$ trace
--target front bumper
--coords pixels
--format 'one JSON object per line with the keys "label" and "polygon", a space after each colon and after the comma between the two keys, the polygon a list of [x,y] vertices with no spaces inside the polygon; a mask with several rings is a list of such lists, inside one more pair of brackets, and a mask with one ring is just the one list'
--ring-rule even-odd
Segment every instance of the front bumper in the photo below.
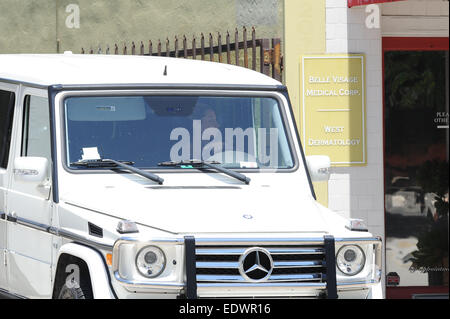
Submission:
{"label": "front bumper", "polygon": [[[334,238],[330,235],[322,238],[273,238],[269,239],[255,238],[202,238],[186,237],[178,242],[184,246],[184,271],[179,281],[150,280],[132,280],[122,277],[117,266],[113,268],[114,280],[129,292],[152,295],[162,294],[191,299],[200,298],[270,298],[274,297],[285,298],[373,298],[380,294],[374,292],[380,287],[381,271],[381,239],[372,237],[360,238]],[[274,275],[260,282],[254,282],[236,275],[222,275],[218,269],[211,269],[212,274],[205,275],[199,267],[204,264],[213,265],[215,263],[202,261],[200,251],[221,249],[228,252],[236,251],[250,247],[262,247],[271,251],[283,249],[296,250],[297,247],[315,247],[323,251],[323,266],[320,270],[320,277],[300,274]],[[335,257],[336,247],[346,244],[363,244],[373,248],[373,270],[370,275],[363,278],[343,278],[341,274],[336,274]],[[232,263],[227,263],[227,267],[233,267]],[[115,245],[115,251],[118,252],[118,245]]]}

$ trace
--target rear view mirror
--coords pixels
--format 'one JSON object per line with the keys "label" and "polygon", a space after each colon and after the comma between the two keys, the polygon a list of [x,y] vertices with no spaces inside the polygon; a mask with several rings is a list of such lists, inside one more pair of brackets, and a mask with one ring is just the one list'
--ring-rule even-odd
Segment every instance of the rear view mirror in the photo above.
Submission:
{"label": "rear view mirror", "polygon": [[308,168],[312,181],[315,182],[328,181],[330,177],[330,173],[331,163],[329,156],[313,155],[315,156],[306,156],[306,160]]}
{"label": "rear view mirror", "polygon": [[48,177],[49,162],[46,158],[40,157],[17,157],[14,162],[14,178],[20,181],[25,182],[30,182],[41,183],[45,182]]}

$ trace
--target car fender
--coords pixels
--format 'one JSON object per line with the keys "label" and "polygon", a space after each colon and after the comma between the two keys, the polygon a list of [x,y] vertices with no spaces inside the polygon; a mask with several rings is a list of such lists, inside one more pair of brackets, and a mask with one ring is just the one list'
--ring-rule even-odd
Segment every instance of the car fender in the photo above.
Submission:
{"label": "car fender", "polygon": [[66,254],[82,259],[86,264],[89,270],[92,288],[93,297],[96,299],[113,299],[114,295],[110,287],[110,283],[108,273],[101,255],[95,250],[85,246],[73,243],[69,243],[62,246],[59,251],[57,260],[59,260],[61,255]]}

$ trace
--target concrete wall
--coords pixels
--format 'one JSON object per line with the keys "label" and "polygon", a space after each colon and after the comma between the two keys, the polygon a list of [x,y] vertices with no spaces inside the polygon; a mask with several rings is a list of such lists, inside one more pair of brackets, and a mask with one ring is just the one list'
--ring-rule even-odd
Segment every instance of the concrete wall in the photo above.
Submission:
{"label": "concrete wall", "polygon": [[[60,39],[60,51],[69,50],[80,52],[82,47],[89,49],[108,45],[112,47],[115,43],[119,44],[152,40],[154,42],[160,38],[164,41],[168,36],[170,40],[177,34],[180,38],[184,33],[190,39],[195,35],[221,32],[224,35],[228,29],[231,33],[236,27],[242,32],[242,26],[256,27],[258,38],[267,37],[283,37],[283,0],[166,0],[162,1],[148,0],[17,0],[1,0],[0,8],[0,53],[55,53],[57,48],[56,39]],[[74,22],[74,9],[69,5],[76,5],[79,9],[79,29]]]}
{"label": "concrete wall", "polygon": [[[347,217],[364,219],[368,225],[369,230],[373,235],[382,237],[384,242],[385,234],[384,219],[383,126],[382,51],[382,41],[381,28],[367,28],[366,23],[367,15],[365,11],[366,7],[355,7],[348,9],[346,0],[326,0],[326,38],[327,53],[363,53],[366,57],[366,132],[367,154],[367,165],[362,167],[350,167],[334,168],[329,183],[329,208]],[[383,283],[385,276],[385,269],[383,269]]]}
{"label": "concrete wall", "polygon": [[367,151],[367,166],[362,167],[334,168],[329,183],[329,207],[347,217],[364,219],[368,224],[369,229],[373,234],[384,237],[384,204],[383,171],[383,126],[382,71],[382,41],[381,28],[367,28],[365,23],[367,15],[364,6],[348,9],[346,0],[326,0],[326,53],[363,53],[366,57],[366,129]]}
{"label": "concrete wall", "polygon": [[37,1],[23,0],[25,1],[3,0],[0,3],[0,53],[13,53],[32,52],[36,53],[55,52],[56,48],[56,21],[55,17],[56,7],[56,1],[45,0]]}

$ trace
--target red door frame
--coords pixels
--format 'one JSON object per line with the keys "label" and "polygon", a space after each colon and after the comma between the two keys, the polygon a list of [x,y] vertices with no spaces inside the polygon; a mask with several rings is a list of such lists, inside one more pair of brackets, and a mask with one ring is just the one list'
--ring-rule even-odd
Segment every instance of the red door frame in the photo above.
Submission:
{"label": "red door frame", "polygon": [[[444,37],[382,37],[382,55],[383,89],[383,145],[385,145],[385,125],[384,121],[385,115],[385,95],[384,78],[385,74],[384,53],[388,51],[449,51],[449,37]],[[409,299],[416,294],[442,294],[449,293],[449,286],[439,286],[427,287],[421,286],[419,287],[410,286],[406,287],[386,287],[386,299]],[[385,175],[384,160],[383,162],[383,167],[384,179]],[[385,220],[385,232],[386,230],[386,218]],[[383,158],[385,156],[383,147]]]}

